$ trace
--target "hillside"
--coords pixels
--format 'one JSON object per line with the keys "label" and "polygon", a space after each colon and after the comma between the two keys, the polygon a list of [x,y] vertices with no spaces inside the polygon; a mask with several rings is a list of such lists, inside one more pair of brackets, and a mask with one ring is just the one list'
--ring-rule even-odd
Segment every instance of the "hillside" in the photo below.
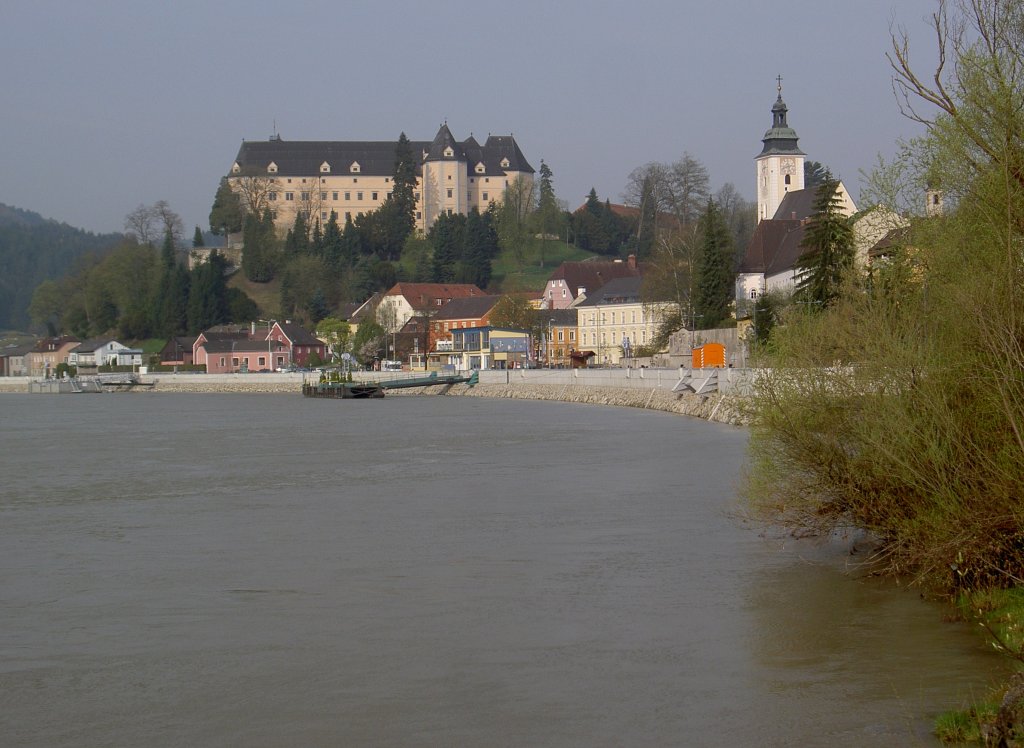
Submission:
{"label": "hillside", "polygon": [[123,237],[119,234],[94,234],[43,217],[36,213],[0,204],[0,329],[25,329],[29,326],[28,307],[35,289],[44,280],[57,279],[69,272],[76,259],[90,252],[102,253],[116,245]]}

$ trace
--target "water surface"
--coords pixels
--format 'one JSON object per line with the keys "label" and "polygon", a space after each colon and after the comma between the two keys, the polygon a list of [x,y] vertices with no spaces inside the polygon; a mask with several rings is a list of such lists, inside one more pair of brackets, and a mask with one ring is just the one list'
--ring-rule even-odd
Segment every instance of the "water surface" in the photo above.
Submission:
{"label": "water surface", "polygon": [[933,714],[978,696],[1003,673],[1001,664],[966,627],[942,622],[942,610],[893,585],[845,575],[843,550],[767,541],[734,518],[735,490],[747,440],[743,430],[667,414],[583,405],[467,398],[392,397],[377,401],[321,401],[286,395],[146,395],[0,396],[0,611],[0,744],[23,746],[311,746],[934,745],[929,730]]}

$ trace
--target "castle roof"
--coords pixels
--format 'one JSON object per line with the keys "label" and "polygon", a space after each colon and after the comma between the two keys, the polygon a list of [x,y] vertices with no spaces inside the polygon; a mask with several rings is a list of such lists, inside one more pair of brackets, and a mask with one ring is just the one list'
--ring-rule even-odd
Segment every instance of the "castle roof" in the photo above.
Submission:
{"label": "castle roof", "polygon": [[[266,141],[243,141],[235,159],[238,169],[231,172],[243,176],[264,176],[301,177],[357,174],[371,176],[393,176],[395,166],[397,141],[288,141],[277,136]],[[483,174],[497,176],[511,171],[534,173],[533,169],[526,160],[512,136],[490,136],[482,147],[472,136],[463,143],[458,143],[446,124],[441,126],[433,141],[410,141],[410,150],[424,160],[448,160],[466,162],[472,170],[479,162],[486,166]],[[447,146],[452,148],[452,156],[444,156]]]}

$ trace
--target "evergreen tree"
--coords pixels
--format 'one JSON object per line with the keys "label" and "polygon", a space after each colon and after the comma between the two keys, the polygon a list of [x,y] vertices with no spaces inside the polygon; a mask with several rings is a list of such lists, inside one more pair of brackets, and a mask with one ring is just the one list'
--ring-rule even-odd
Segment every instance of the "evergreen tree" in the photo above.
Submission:
{"label": "evergreen tree", "polygon": [[248,280],[263,283],[272,280],[276,271],[277,247],[273,218],[269,210],[259,217],[253,214],[246,216],[244,230],[244,244],[242,260],[242,268]]}
{"label": "evergreen tree", "polygon": [[457,264],[461,258],[464,242],[466,217],[459,214],[450,215],[442,213],[431,228],[428,236],[433,248],[433,282],[444,283],[454,281],[457,273]]}
{"label": "evergreen tree", "polygon": [[343,245],[342,234],[337,221],[337,213],[332,211],[329,219],[324,229],[321,241],[323,258],[330,268],[335,277],[342,268],[349,263],[343,263]]}
{"label": "evergreen tree", "polygon": [[803,252],[797,265],[801,273],[796,292],[799,301],[822,308],[830,306],[839,296],[843,279],[853,266],[854,252],[852,227],[847,217],[841,213],[841,204],[838,194],[839,182],[827,172],[825,180],[818,188],[810,221],[806,228],[802,244]]}
{"label": "evergreen tree", "polygon": [[193,248],[199,248],[205,246],[205,242],[203,237],[203,233],[198,225],[195,228],[192,244]]}
{"label": "evergreen tree", "polygon": [[245,215],[238,194],[232,190],[226,178],[221,178],[214,200],[209,217],[210,228],[214,233],[223,235],[242,231],[244,223]]}
{"label": "evergreen tree", "polygon": [[197,333],[215,325],[227,322],[229,318],[227,285],[225,278],[227,263],[226,259],[216,251],[212,251],[207,261],[197,266],[192,272],[187,305],[187,328],[190,333]]}
{"label": "evergreen tree", "polygon": [[306,308],[309,321],[314,325],[324,318],[328,316],[330,310],[323,292],[320,288],[317,288],[308,302]]}
{"label": "evergreen tree", "polygon": [[496,244],[497,238],[493,228],[489,229],[487,218],[474,208],[466,218],[464,237],[464,245],[456,276],[457,282],[474,284],[481,288],[486,288],[490,281],[492,273],[491,257],[493,250],[492,244]]}
{"label": "evergreen tree", "polygon": [[730,317],[730,308],[735,295],[734,249],[730,230],[713,200],[709,199],[704,214],[700,219],[699,228],[702,239],[702,248],[695,305],[695,316],[698,328],[711,329]]}

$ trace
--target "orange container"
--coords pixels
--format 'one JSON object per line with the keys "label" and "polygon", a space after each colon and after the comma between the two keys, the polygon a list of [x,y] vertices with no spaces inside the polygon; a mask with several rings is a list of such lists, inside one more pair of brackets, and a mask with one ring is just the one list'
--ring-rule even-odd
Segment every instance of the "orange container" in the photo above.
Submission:
{"label": "orange container", "polygon": [[717,343],[708,343],[692,350],[692,368],[696,369],[701,368],[725,368],[725,345]]}

